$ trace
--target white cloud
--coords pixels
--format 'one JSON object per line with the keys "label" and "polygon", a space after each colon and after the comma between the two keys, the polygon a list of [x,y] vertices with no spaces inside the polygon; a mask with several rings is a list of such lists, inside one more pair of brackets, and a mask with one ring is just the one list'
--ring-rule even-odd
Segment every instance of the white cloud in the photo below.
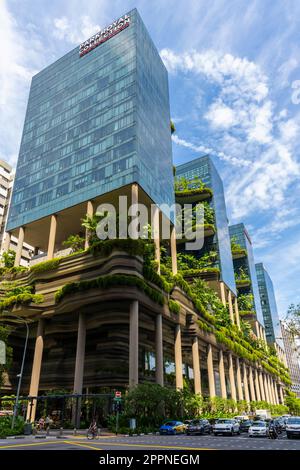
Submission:
{"label": "white cloud", "polygon": [[89,16],[85,15],[79,17],[76,21],[72,22],[65,16],[58,18],[54,18],[54,26],[53,35],[59,39],[62,39],[70,43],[74,44],[78,44],[92,36],[98,32],[101,28],[98,24],[94,24],[91,20]]}
{"label": "white cloud", "polygon": [[[300,167],[295,154],[295,145],[299,130],[300,117],[289,118],[287,109],[278,110],[275,102],[270,98],[269,81],[258,65],[244,58],[235,57],[230,54],[223,55],[213,50],[177,54],[170,50],[163,49],[161,55],[170,73],[182,73],[193,77],[200,89],[206,84],[213,90],[213,95],[209,97],[208,105],[202,104],[198,112],[201,131],[201,147],[191,144],[187,145],[185,140],[177,137],[173,139],[175,143],[188,147],[194,151],[207,147],[214,154],[234,167],[227,182],[227,201],[230,207],[232,216],[236,221],[251,216],[268,212],[273,213],[274,223],[272,230],[282,231],[291,225],[288,214],[283,214],[280,210],[291,184],[299,180]],[[205,130],[206,122],[207,121],[211,129]]]}

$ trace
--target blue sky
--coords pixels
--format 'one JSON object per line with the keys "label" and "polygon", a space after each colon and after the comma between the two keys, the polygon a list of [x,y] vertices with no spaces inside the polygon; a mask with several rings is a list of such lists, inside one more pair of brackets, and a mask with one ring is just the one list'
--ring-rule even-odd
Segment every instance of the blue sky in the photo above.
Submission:
{"label": "blue sky", "polygon": [[289,303],[300,302],[299,282],[300,278],[300,158],[299,154],[300,96],[296,88],[300,79],[300,2],[296,0],[264,0],[250,1],[244,0],[216,1],[188,0],[174,2],[170,0],[113,0],[90,0],[86,3],[79,0],[0,0],[0,32],[1,52],[0,75],[0,157],[16,163],[31,76],[131,8],[137,7],[169,71],[171,112],[177,131],[173,141],[174,163],[181,163],[206,153],[211,153],[224,182],[230,224],[244,221],[252,238],[257,261],[263,261],[274,282],[280,315],[284,316]]}

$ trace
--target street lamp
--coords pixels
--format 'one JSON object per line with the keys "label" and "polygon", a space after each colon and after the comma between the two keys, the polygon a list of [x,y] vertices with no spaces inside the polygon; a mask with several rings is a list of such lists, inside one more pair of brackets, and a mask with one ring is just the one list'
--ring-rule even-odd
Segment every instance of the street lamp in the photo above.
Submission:
{"label": "street lamp", "polygon": [[16,375],[19,379],[18,381],[17,392],[14,407],[11,428],[12,430],[14,427],[17,414],[18,404],[20,392],[21,384],[23,376],[24,367],[28,341],[29,333],[29,329],[28,322],[23,318],[15,315],[11,315],[7,312],[5,311],[2,313],[8,313],[8,316],[12,318],[7,318],[8,321],[12,321],[13,322],[16,318],[19,322],[23,322],[26,326],[26,337],[23,350],[23,354],[20,373]]}

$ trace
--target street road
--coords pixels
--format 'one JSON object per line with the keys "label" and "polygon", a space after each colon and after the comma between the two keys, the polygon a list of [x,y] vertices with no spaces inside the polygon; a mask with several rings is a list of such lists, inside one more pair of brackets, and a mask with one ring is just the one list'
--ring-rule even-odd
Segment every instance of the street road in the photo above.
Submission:
{"label": "street road", "polygon": [[31,436],[23,439],[10,439],[0,440],[0,451],[5,450],[85,450],[160,450],[164,451],[168,449],[175,450],[251,450],[257,451],[260,450],[300,450],[300,439],[296,439],[288,440],[285,435],[281,435],[279,439],[275,440],[271,440],[266,438],[250,438],[246,435],[242,435],[234,437],[226,436],[188,436],[184,435],[170,436],[147,435],[143,436],[127,437],[102,436],[97,440],[88,441],[85,436],[72,436],[60,439],[49,437],[45,439],[37,439]]}

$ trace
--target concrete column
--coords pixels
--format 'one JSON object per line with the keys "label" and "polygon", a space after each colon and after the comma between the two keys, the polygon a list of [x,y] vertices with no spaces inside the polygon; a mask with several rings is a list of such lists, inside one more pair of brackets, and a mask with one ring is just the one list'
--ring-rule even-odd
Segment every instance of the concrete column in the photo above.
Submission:
{"label": "concrete column", "polygon": [[138,383],[139,373],[139,361],[138,357],[139,349],[139,304],[137,300],[131,302],[130,306],[129,321],[129,387],[131,388],[135,387]]}
{"label": "concrete column", "polygon": [[194,390],[195,394],[201,394],[201,378],[200,369],[199,350],[199,346],[198,337],[193,337],[192,340],[192,354],[193,364],[194,384]]}
{"label": "concrete column", "polygon": [[[139,200],[138,195],[139,197],[138,185],[137,183],[133,183],[131,186],[131,205],[138,204]],[[133,239],[137,239],[139,238],[139,234],[135,232],[136,233],[132,233],[132,237]]]}
{"label": "concrete column", "polygon": [[233,312],[232,297],[232,295],[230,289],[228,295],[228,299],[229,313],[231,322],[234,324],[234,316]]}
{"label": "concrete column", "polygon": [[276,405],[275,391],[274,388],[273,381],[272,377],[268,375],[268,382],[270,391],[271,403],[275,405]]}
{"label": "concrete column", "polygon": [[155,205],[152,209],[152,219],[153,225],[152,230],[152,234],[154,242],[155,250],[155,260],[157,264],[157,271],[160,275],[160,215],[158,206]]}
{"label": "concrete column", "polygon": [[257,401],[261,401],[262,397],[260,390],[261,389],[260,384],[260,380],[259,375],[257,369],[255,369],[255,383],[256,399]]}
{"label": "concrete column", "polygon": [[[76,355],[74,381],[73,391],[74,395],[82,395],[83,382],[84,370],[85,354],[86,332],[86,319],[85,314],[81,313],[79,314],[78,323],[77,338]],[[72,420],[75,427],[79,428],[80,424],[81,406],[81,397],[76,400],[76,406],[74,407]]]}
{"label": "concrete column", "polygon": [[8,251],[10,247],[11,236],[11,232],[5,232],[4,237],[4,241],[1,248],[2,253]]}
{"label": "concrete column", "polygon": [[[41,369],[43,352],[45,323],[44,319],[39,319],[37,329],[37,333],[36,337],[34,355],[32,369],[31,379],[29,392],[29,396],[38,396],[39,389],[39,385]],[[32,406],[28,402],[27,413],[27,420],[30,420],[30,422],[34,422],[35,420],[37,400],[33,400]]]}
{"label": "concrete column", "polygon": [[15,259],[14,264],[15,267],[18,267],[20,264],[23,246],[25,231],[25,227],[20,227],[19,230],[18,237],[18,241],[17,246]]}
{"label": "concrete column", "polygon": [[228,352],[229,373],[229,376],[231,392],[231,398],[236,401],[237,399],[235,382],[234,377],[234,372],[232,354]]}
{"label": "concrete column", "polygon": [[226,301],[225,290],[225,286],[223,282],[221,280],[220,285],[221,300],[223,304],[226,308]]}
{"label": "concrete column", "polygon": [[162,314],[157,314],[156,317],[156,331],[155,329],[156,335],[156,383],[157,383],[162,386],[164,385],[164,371],[163,350],[163,342],[162,321]]}
{"label": "concrete column", "polygon": [[255,324],[256,335],[258,339],[261,339],[260,330],[259,325],[257,320],[256,319]]}
{"label": "concrete column", "polygon": [[235,312],[236,322],[239,329],[240,329],[240,319],[238,305],[237,297],[236,296],[234,300]]}
{"label": "concrete column", "polygon": [[278,388],[276,380],[273,381],[274,389],[275,397],[276,405],[279,405],[280,404],[278,392]]}
{"label": "concrete column", "polygon": [[209,388],[209,392],[210,398],[212,398],[216,396],[215,386],[215,382],[213,366],[213,354],[212,347],[209,343],[207,350],[207,360],[208,374]]}
{"label": "concrete column", "polygon": [[263,379],[261,371],[259,371],[258,376],[259,381],[260,397],[261,400],[266,401],[265,388],[264,389]]}
{"label": "concrete column", "polygon": [[284,404],[284,399],[283,388],[280,384],[279,389],[279,391],[281,404]]}
{"label": "concrete column", "polygon": [[223,352],[221,349],[219,352],[219,372],[220,380],[221,394],[222,398],[223,398],[227,399],[226,382],[225,377],[224,360],[223,356]]}
{"label": "concrete column", "polygon": [[57,217],[55,214],[51,215],[50,226],[50,227],[48,243],[47,258],[49,260],[53,259],[54,252],[55,246],[56,235],[57,225]]}
{"label": "concrete column", "polygon": [[[93,217],[93,202],[89,200],[87,203],[86,215],[91,218]],[[89,246],[89,239],[90,233],[88,229],[86,229],[85,236],[85,248],[86,250]]]}
{"label": "concrete column", "polygon": [[176,388],[178,389],[182,389],[183,387],[182,363],[182,358],[181,337],[181,329],[180,324],[177,324],[175,328],[175,345],[174,343],[175,349],[175,364],[176,384]]}
{"label": "concrete column", "polygon": [[177,274],[177,254],[176,237],[176,233],[175,226],[171,227],[171,237],[170,241],[172,265],[172,274],[175,275]]}
{"label": "concrete column", "polygon": [[250,402],[250,398],[249,391],[248,381],[247,368],[245,362],[243,362],[243,375],[244,393],[244,397],[248,404]]}
{"label": "concrete column", "polygon": [[270,396],[269,398],[269,393],[267,381],[266,374],[263,373],[262,375],[264,391],[265,395],[265,400],[269,403],[271,403]]}
{"label": "concrete column", "polygon": [[236,358],[236,372],[237,380],[238,398],[239,400],[243,400],[244,399],[243,392],[242,384],[241,375],[240,363],[239,358]]}
{"label": "concrete column", "polygon": [[254,385],[253,374],[253,370],[251,366],[249,368],[249,377],[250,395],[251,401],[256,401],[255,389]]}

